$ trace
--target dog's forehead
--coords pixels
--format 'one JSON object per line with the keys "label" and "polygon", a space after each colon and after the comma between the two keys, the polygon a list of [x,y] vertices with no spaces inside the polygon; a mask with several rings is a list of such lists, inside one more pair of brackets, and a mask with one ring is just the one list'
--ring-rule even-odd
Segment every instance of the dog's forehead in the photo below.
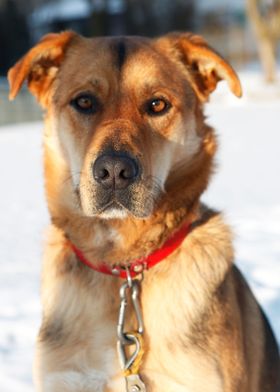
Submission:
{"label": "dog's forehead", "polygon": [[142,37],[112,37],[100,41],[99,44],[105,48],[105,52],[107,49],[108,55],[112,57],[113,63],[119,70],[122,70],[126,63],[130,61],[134,58],[136,58],[140,55],[145,53],[147,55],[151,54],[152,48],[152,40]]}
{"label": "dog's forehead", "polygon": [[89,39],[81,38],[75,42],[69,49],[60,74],[60,78],[64,84],[71,80],[72,84],[92,79],[99,80],[124,80],[128,83],[134,84],[143,82],[156,81],[161,77],[169,78],[165,55],[156,50],[154,44],[154,40],[142,37],[125,37],[95,38]]}
{"label": "dog's forehead", "polygon": [[82,46],[78,43],[79,48],[83,48],[83,55],[89,58],[96,60],[105,61],[110,60],[110,64],[120,70],[122,69],[126,62],[139,55],[143,55],[144,53],[149,57],[154,50],[153,45],[154,40],[145,37],[129,36],[121,36],[117,37],[105,37],[93,38],[89,39],[81,38],[83,42]]}

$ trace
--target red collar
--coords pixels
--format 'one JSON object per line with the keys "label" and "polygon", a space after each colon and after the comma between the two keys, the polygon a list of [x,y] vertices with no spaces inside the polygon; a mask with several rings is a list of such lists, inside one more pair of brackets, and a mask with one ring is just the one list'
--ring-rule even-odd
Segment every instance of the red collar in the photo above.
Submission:
{"label": "red collar", "polygon": [[128,266],[118,265],[111,266],[105,263],[103,263],[96,265],[92,264],[84,255],[74,244],[70,243],[72,249],[80,261],[92,269],[96,271],[101,272],[108,275],[114,275],[114,276],[126,279],[129,271],[131,278],[133,278],[144,270],[147,270],[154,266],[163,260],[168,256],[176,249],[180,246],[184,239],[190,231],[190,224],[185,224],[177,231],[164,243],[162,247],[156,250],[146,257],[145,258],[137,259],[128,264]]}

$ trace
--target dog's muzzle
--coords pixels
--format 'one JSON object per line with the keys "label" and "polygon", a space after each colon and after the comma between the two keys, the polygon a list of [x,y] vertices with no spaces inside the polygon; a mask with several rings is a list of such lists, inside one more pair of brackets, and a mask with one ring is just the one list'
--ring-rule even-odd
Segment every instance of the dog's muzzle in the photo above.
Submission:
{"label": "dog's muzzle", "polygon": [[103,188],[107,190],[113,191],[124,190],[130,185],[137,181],[140,175],[140,170],[139,165],[136,160],[130,156],[125,152],[109,152],[101,155],[97,158],[93,164],[92,168],[93,176],[94,180]]}
{"label": "dog's muzzle", "polygon": [[138,157],[129,152],[122,150],[107,149],[102,151],[91,164],[90,169],[90,181],[87,186],[81,186],[81,196],[82,206],[87,215],[93,216],[98,215],[104,218],[113,218],[124,217],[128,212],[136,217],[143,218],[148,216],[152,213],[156,200],[160,193],[152,180],[145,171],[144,167]]}

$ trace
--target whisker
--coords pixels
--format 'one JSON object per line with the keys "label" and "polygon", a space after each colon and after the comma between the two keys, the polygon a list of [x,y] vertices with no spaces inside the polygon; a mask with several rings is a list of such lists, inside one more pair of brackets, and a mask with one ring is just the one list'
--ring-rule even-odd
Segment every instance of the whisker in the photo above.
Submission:
{"label": "whisker", "polygon": [[76,176],[80,178],[83,173],[83,171],[78,172],[72,173],[69,176],[64,179],[63,184],[67,183],[69,181],[73,182],[73,178],[77,177]]}

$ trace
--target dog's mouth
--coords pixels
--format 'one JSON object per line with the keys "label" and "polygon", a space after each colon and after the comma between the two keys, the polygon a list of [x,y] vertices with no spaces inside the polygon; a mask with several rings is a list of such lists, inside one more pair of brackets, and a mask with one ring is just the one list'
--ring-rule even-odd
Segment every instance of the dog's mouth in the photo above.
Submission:
{"label": "dog's mouth", "polygon": [[130,213],[130,211],[123,205],[119,202],[114,199],[112,201],[108,202],[105,206],[101,207],[98,213],[99,216],[106,219],[111,219],[115,218],[122,219],[127,217]]}
{"label": "dog's mouth", "polygon": [[111,219],[115,218],[122,219],[130,216],[141,219],[149,217],[153,212],[159,201],[162,193],[160,187],[156,185],[155,181],[146,179],[144,180],[140,180],[124,189],[119,190],[111,189],[107,189],[95,183],[85,187],[80,187],[79,193],[80,203],[83,211],[86,216],[94,216],[106,219]]}
{"label": "dog's mouth", "polygon": [[139,218],[145,218],[151,215],[156,204],[157,198],[155,194],[144,183],[139,181],[138,183],[125,189],[108,193],[102,189],[97,189],[96,197],[94,204],[96,208],[95,215],[105,218],[124,218],[130,215]]}

